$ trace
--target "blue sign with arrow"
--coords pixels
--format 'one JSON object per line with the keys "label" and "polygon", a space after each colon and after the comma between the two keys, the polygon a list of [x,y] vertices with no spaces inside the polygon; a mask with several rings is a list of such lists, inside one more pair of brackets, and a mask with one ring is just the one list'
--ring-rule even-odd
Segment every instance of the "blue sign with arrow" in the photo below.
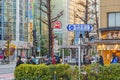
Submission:
{"label": "blue sign with arrow", "polygon": [[92,25],[88,24],[69,24],[67,27],[68,31],[92,31],[93,29]]}
{"label": "blue sign with arrow", "polygon": [[70,23],[67,27],[68,31],[74,31],[75,29],[75,25],[71,24]]}

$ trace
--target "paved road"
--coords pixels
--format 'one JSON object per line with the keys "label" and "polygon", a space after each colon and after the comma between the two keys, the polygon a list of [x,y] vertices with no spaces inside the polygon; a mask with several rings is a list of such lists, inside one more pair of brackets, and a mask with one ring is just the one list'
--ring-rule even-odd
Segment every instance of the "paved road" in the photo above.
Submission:
{"label": "paved road", "polygon": [[0,80],[12,80],[14,77],[14,75],[15,63],[10,63],[12,64],[7,64],[1,65],[0,63]]}

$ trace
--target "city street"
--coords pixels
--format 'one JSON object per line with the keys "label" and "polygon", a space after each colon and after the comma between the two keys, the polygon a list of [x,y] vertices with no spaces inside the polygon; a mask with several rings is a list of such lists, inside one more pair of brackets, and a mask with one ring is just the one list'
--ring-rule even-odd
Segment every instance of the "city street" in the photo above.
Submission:
{"label": "city street", "polygon": [[15,63],[10,63],[12,64],[7,64],[1,65],[0,63],[0,80],[13,80],[14,76]]}

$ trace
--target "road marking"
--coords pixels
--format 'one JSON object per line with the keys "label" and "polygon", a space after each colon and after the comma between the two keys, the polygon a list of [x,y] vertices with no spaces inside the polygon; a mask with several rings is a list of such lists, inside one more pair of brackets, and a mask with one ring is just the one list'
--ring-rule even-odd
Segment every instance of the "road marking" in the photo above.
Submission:
{"label": "road marking", "polygon": [[0,74],[0,80],[7,80],[14,79],[14,74],[12,73],[8,74]]}

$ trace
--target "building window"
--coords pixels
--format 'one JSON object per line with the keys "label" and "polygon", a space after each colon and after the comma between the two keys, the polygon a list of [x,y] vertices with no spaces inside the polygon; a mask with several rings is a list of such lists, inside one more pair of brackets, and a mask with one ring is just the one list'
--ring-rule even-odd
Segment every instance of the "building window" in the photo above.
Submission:
{"label": "building window", "polygon": [[120,12],[117,12],[113,13],[108,13],[108,27],[120,27],[120,21],[119,23],[120,19]]}

